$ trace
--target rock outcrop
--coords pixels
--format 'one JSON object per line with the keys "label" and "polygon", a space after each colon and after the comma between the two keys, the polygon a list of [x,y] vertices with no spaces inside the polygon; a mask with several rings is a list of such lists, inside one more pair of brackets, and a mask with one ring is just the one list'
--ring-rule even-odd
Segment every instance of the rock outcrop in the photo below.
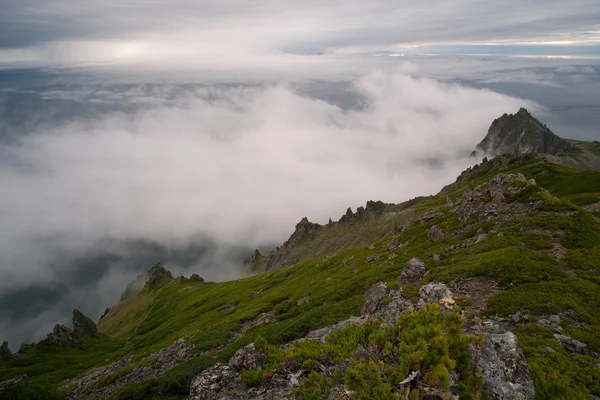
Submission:
{"label": "rock outcrop", "polygon": [[[527,204],[515,201],[510,201],[513,197],[529,186],[535,185],[535,182],[528,182],[526,178],[521,173],[513,174],[506,174],[500,173],[492,180],[474,188],[465,190],[458,205],[453,209],[457,216],[462,222],[466,222],[471,216],[476,216],[481,219],[487,220],[494,219],[509,219],[520,215],[524,215],[536,208],[536,204]],[[522,185],[516,185],[519,181]]]}
{"label": "rock outcrop", "polygon": [[76,335],[81,336],[99,336],[96,325],[93,320],[86,316],[79,310],[75,309],[73,312],[72,320],[73,322],[73,329]]}
{"label": "rock outcrop", "polygon": [[558,136],[552,132],[544,125],[537,120],[525,109],[521,108],[516,114],[505,114],[501,117],[493,121],[485,138],[477,146],[472,155],[477,157],[485,155],[493,156],[505,154],[513,154],[520,155],[531,153],[563,154],[572,148],[572,145],[566,140]]}
{"label": "rock outcrop", "polygon": [[290,250],[296,248],[301,242],[314,240],[317,234],[323,227],[322,225],[310,222],[305,216],[296,226],[294,232],[286,242],[281,247],[277,249],[277,252],[269,256],[266,267],[267,270],[277,269],[283,266],[292,264],[298,261],[298,258],[290,253]]}
{"label": "rock outcrop", "polygon": [[108,397],[113,393],[123,387],[140,381],[158,377],[164,374],[168,370],[182,362],[195,356],[193,350],[194,346],[187,343],[185,339],[181,338],[170,346],[148,356],[143,361],[147,361],[146,366],[142,366],[136,367],[125,373],[109,383],[104,382],[104,378],[122,371],[130,365],[131,359],[127,357],[102,367],[96,368],[87,373],[86,375],[63,382],[61,389],[68,389],[67,400],[78,400],[102,398]]}
{"label": "rock outcrop", "polygon": [[260,399],[265,400],[293,399],[293,390],[299,383],[298,379],[303,372],[298,365],[284,363],[273,374],[265,374],[258,387],[249,387],[241,381],[240,372],[245,368],[255,368],[264,365],[265,355],[255,349],[254,343],[241,349],[233,356],[228,365],[218,363],[194,378],[190,386],[190,393],[189,400],[215,400],[219,399],[242,400]]}
{"label": "rock outcrop", "polygon": [[485,398],[499,400],[533,400],[535,396],[534,385],[528,371],[528,366],[522,351],[518,348],[516,336],[511,332],[484,334],[484,343],[481,349],[473,352],[475,364],[481,369],[484,385]]}
{"label": "rock outcrop", "polygon": [[13,358],[13,354],[11,350],[10,350],[8,346],[8,342],[4,341],[0,347],[0,360],[8,360]]}
{"label": "rock outcrop", "polygon": [[48,336],[41,342],[51,345],[59,347],[66,347],[73,346],[77,344],[81,343],[78,335],[71,329],[61,324],[57,324],[54,328],[52,333],[48,334]]}
{"label": "rock outcrop", "polygon": [[174,279],[170,271],[164,268],[160,262],[151,268],[148,272],[148,279],[144,286],[145,288],[150,289],[155,287],[162,283],[162,282]]}
{"label": "rock outcrop", "polygon": [[395,323],[399,318],[401,313],[412,306],[411,302],[403,297],[402,289],[389,289],[385,283],[379,282],[372,286],[365,294],[365,298],[361,312],[361,317],[372,320],[380,319],[388,323]]}
{"label": "rock outcrop", "polygon": [[3,399],[6,390],[10,388],[11,386],[26,383],[28,379],[28,375],[23,375],[12,379],[1,382],[0,383],[0,399]]}

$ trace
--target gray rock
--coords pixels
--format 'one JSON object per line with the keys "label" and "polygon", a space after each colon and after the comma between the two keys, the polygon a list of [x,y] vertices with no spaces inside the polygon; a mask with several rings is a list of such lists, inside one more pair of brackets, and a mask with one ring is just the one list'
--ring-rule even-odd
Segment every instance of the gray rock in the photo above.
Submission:
{"label": "gray rock", "polygon": [[231,366],[218,363],[204,371],[193,380],[190,386],[190,393],[189,400],[213,400],[222,399],[221,392],[232,391],[240,387],[240,380],[238,370]]}
{"label": "gray rock", "polygon": [[424,263],[419,259],[413,256],[406,264],[404,268],[400,277],[400,283],[414,283],[418,282],[422,279],[426,272]]}
{"label": "gray rock", "polygon": [[60,347],[66,347],[73,346],[80,343],[79,336],[71,329],[63,325],[57,324],[54,328],[52,333],[48,334],[48,336],[42,341],[48,344]]}
{"label": "gray rock", "polygon": [[420,296],[425,302],[434,303],[439,303],[441,299],[448,298],[452,298],[452,293],[445,284],[438,282],[434,282],[428,284],[421,287],[419,291]]}
{"label": "gray rock", "polygon": [[548,346],[543,346],[543,348],[546,352],[552,354],[557,352],[552,348]]}
{"label": "gray rock", "polygon": [[434,242],[440,240],[444,238],[444,233],[440,228],[435,225],[433,225],[428,232],[427,237],[429,241]]}
{"label": "gray rock", "polygon": [[533,400],[535,396],[534,384],[529,374],[526,360],[518,346],[516,337],[511,331],[499,334],[484,334],[484,343],[480,351],[474,351],[474,363],[481,369],[484,382],[484,398],[500,400]]}
{"label": "gray rock", "polygon": [[351,325],[361,325],[368,320],[364,317],[360,317],[352,316],[346,320],[340,322],[336,324],[323,328],[309,332],[306,338],[311,339],[317,340],[322,342],[326,342],[326,339],[333,331],[344,328]]}
{"label": "gray rock", "polygon": [[73,328],[76,335],[81,336],[99,336],[96,325],[93,320],[86,316],[79,310],[75,309],[72,314]]}
{"label": "gray rock", "polygon": [[365,298],[361,312],[361,316],[366,316],[372,314],[376,312],[379,306],[381,301],[389,295],[386,283],[380,282],[372,286],[365,294]]}
{"label": "gray rock", "polygon": [[574,339],[567,336],[562,335],[558,334],[554,334],[553,336],[556,341],[568,351],[573,353],[586,354],[587,352],[587,345]]}
{"label": "gray rock", "polygon": [[240,371],[244,369],[261,369],[264,367],[266,360],[266,356],[264,353],[257,351],[254,343],[250,343],[250,344],[238,350],[235,354],[230,360],[229,365],[234,368]]}
{"label": "gray rock", "polygon": [[116,373],[128,367],[131,359],[127,357],[107,365],[93,369],[84,375],[76,378],[65,381],[61,384],[61,388],[70,390],[66,397],[69,400],[75,400],[105,398],[110,397],[111,394],[123,387],[141,381],[159,377],[167,371],[180,363],[193,357],[193,346],[188,345],[185,339],[180,338],[170,346],[162,349],[146,358],[149,362],[149,366],[135,368],[129,371],[110,383],[105,383],[103,378]]}
{"label": "gray rock", "polygon": [[560,316],[556,315],[550,315],[548,318],[548,319],[551,323],[558,324],[560,323]]}
{"label": "gray rock", "polygon": [[13,358],[13,354],[11,350],[9,349],[7,341],[4,341],[1,346],[0,349],[0,360],[8,360]]}

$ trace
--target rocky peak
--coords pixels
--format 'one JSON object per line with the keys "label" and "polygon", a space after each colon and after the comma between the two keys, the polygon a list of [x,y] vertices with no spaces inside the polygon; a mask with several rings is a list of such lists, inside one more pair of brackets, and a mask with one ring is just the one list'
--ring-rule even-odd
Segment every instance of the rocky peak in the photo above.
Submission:
{"label": "rocky peak", "polygon": [[296,226],[294,232],[288,240],[284,243],[283,247],[294,247],[302,241],[307,239],[310,240],[314,239],[316,233],[323,227],[319,224],[310,222],[305,216]]}
{"label": "rocky peak", "polygon": [[561,154],[569,150],[572,146],[568,141],[558,136],[536,119],[526,110],[526,109],[522,108],[515,114],[506,114],[494,120],[491,125],[485,138],[477,146],[472,155],[478,157],[485,155],[489,155],[493,156],[505,154],[514,154],[519,155],[533,153]]}
{"label": "rocky peak", "polygon": [[52,333],[48,334],[47,338],[42,341],[48,344],[60,347],[65,347],[72,346],[76,344],[80,343],[79,338],[75,331],[61,324],[57,324],[54,328]]}
{"label": "rocky peak", "polygon": [[73,329],[75,333],[79,336],[98,336],[97,328],[93,320],[86,316],[79,310],[75,309],[73,312],[72,320],[73,322]]}
{"label": "rocky peak", "polygon": [[174,279],[172,274],[169,270],[165,269],[161,263],[157,263],[148,271],[147,276],[148,274],[148,279],[144,286],[144,288],[150,289],[156,287],[161,283],[165,281]]}
{"label": "rocky peak", "polygon": [[4,341],[2,344],[2,346],[0,348],[0,360],[5,360],[13,358],[13,355],[11,351],[8,346],[8,342]]}

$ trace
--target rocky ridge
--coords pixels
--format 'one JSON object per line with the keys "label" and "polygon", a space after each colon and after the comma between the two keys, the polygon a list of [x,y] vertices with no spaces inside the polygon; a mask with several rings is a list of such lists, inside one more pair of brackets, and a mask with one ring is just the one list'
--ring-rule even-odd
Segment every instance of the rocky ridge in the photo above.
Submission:
{"label": "rocky ridge", "polygon": [[573,149],[573,146],[566,140],[558,136],[532,116],[526,109],[522,108],[515,114],[505,114],[499,118],[493,121],[486,136],[477,146],[471,156],[493,156],[505,154],[513,154],[520,155],[530,153],[544,153],[554,155],[563,154],[568,151]]}

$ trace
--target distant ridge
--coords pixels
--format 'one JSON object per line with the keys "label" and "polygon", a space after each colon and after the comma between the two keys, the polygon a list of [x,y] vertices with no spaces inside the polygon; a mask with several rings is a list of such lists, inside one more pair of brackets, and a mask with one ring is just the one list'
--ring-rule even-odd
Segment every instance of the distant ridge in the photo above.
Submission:
{"label": "distant ridge", "polygon": [[492,156],[507,154],[512,154],[521,155],[531,153],[542,153],[556,155],[560,155],[570,151],[574,146],[568,141],[555,134],[543,124],[536,119],[523,107],[515,114],[506,114],[494,120],[491,125],[485,138],[476,146],[476,150],[472,152],[472,156]]}

